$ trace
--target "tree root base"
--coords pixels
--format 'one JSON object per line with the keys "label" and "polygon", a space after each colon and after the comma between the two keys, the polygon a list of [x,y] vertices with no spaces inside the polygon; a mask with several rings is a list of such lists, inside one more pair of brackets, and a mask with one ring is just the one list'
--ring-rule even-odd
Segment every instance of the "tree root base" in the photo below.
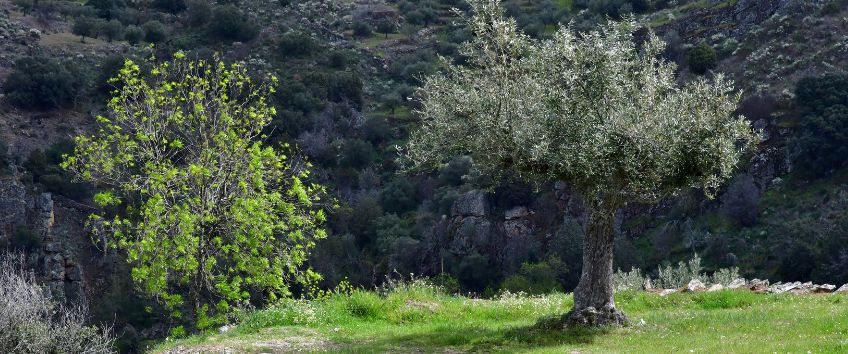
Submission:
{"label": "tree root base", "polygon": [[599,309],[592,307],[588,307],[580,309],[575,309],[571,311],[564,316],[565,322],[565,328],[590,327],[623,326],[627,324],[628,320],[625,314],[616,308],[611,306],[606,306]]}

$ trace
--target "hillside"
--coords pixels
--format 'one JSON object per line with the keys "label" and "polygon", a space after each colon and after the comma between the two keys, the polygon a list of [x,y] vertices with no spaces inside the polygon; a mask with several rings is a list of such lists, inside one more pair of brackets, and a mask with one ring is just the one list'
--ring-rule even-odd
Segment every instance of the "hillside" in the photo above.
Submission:
{"label": "hillside", "polygon": [[633,323],[624,329],[564,331],[555,325],[557,318],[571,307],[571,296],[560,294],[533,296],[507,294],[488,300],[450,296],[428,287],[412,286],[390,291],[384,296],[371,292],[357,291],[350,295],[335,295],[324,301],[304,302],[284,302],[265,310],[246,314],[242,323],[228,328],[225,333],[214,333],[167,342],[155,348],[153,353],[228,352],[426,352],[639,353],[675,352],[795,352],[836,353],[848,350],[844,332],[848,311],[844,305],[848,298],[845,294],[807,295],[766,295],[737,290],[700,293],[681,293],[664,296],[641,292],[626,292],[617,294],[617,303],[630,317]]}
{"label": "hillside", "polygon": [[[357,293],[380,308],[367,320],[345,312],[350,299],[338,297],[320,303],[278,306],[313,307],[323,314],[307,323],[280,309],[254,315],[272,322],[211,337],[197,337],[176,344],[232,341],[234,346],[281,340],[308,350],[385,351],[409,345],[427,351],[573,350],[602,352],[632,344],[630,352],[649,352],[654,339],[666,351],[686,350],[687,336],[702,335],[697,348],[787,351],[841,351],[846,344],[835,339],[844,319],[844,295],[799,297],[726,293],[664,297],[642,294],[625,295],[620,301],[625,311],[647,323],[600,335],[589,333],[558,334],[530,328],[540,317],[563,312],[571,301],[567,295],[497,298],[501,292],[568,293],[578,284],[586,213],[582,197],[564,182],[530,184],[508,174],[499,180],[480,173],[469,156],[460,156],[430,172],[400,173],[397,150],[419,126],[421,79],[443,68],[442,60],[461,64],[467,61],[460,48],[473,37],[452,8],[467,16],[467,3],[455,0],[126,0],[0,0],[0,249],[26,253],[28,265],[57,299],[88,302],[95,323],[108,323],[118,335],[118,350],[130,353],[166,337],[184,324],[191,333],[197,323],[170,318],[162,302],[141,292],[133,281],[126,253],[109,247],[111,236],[100,224],[87,222],[89,213],[106,211],[92,201],[100,186],[76,182],[59,164],[74,149],[73,137],[94,131],[114,88],[108,82],[126,59],[169,58],[178,51],[198,60],[218,55],[227,63],[241,63],[257,78],[269,73],[280,78],[279,90],[268,100],[277,112],[263,143],[282,147],[297,160],[312,162],[309,181],[327,186],[327,238],[317,243],[306,265],[323,276],[317,287],[327,290],[347,282],[360,289],[377,289],[396,278],[433,277],[468,298],[428,293],[424,299],[377,299],[370,293]],[[848,284],[848,115],[848,0],[503,0],[504,11],[532,38],[549,38],[561,23],[585,32],[608,20],[632,15],[645,27],[633,35],[640,42],[649,29],[668,43],[663,57],[676,64],[679,83],[724,74],[744,93],[738,110],[765,138],[756,151],[739,163],[737,175],[710,200],[701,190],[686,191],[654,205],[630,204],[615,216],[615,268],[656,276],[660,268],[700,255],[705,272],[736,266],[743,277],[785,281]],[[794,321],[792,311],[805,316],[823,312],[833,315],[821,324],[812,317]],[[453,327],[443,325],[455,310],[467,314]],[[773,334],[793,332],[799,340],[783,342]],[[295,298],[309,295],[299,284],[291,289]],[[760,329],[756,316],[769,316]],[[265,299],[258,296],[252,305],[262,306]],[[411,324],[398,320],[409,314]]]}

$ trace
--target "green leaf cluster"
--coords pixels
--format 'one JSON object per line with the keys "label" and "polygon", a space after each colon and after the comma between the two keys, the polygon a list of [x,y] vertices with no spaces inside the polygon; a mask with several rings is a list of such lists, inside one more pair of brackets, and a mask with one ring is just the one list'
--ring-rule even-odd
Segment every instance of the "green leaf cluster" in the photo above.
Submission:
{"label": "green leaf cluster", "polygon": [[309,252],[325,234],[321,226],[326,219],[320,203],[324,187],[307,182],[310,165],[300,159],[290,159],[278,149],[264,144],[262,132],[277,112],[265,99],[274,92],[277,79],[271,76],[259,83],[254,82],[241,64],[226,65],[222,60],[194,61],[177,52],[172,60],[151,64],[149,73],[128,59],[114,81],[119,85],[108,105],[109,115],[98,117],[99,128],[93,135],[77,137],[74,155],[65,157],[63,166],[85,180],[95,182],[102,191],[93,198],[100,206],[117,212],[91,215],[92,219],[102,223],[112,246],[125,251],[132,268],[132,277],[140,287],[166,304],[174,317],[181,317],[187,308],[194,313],[198,327],[208,327],[220,321],[220,316],[255,299],[269,300],[290,295],[289,285],[295,281],[309,282],[318,278],[317,274],[302,267]]}

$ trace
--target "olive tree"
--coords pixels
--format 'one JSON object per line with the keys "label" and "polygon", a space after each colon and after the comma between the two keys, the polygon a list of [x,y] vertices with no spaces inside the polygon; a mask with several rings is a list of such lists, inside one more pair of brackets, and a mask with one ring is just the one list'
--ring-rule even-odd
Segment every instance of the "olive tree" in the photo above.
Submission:
{"label": "olive tree", "polygon": [[272,77],[255,84],[241,64],[226,65],[221,61],[191,61],[178,52],[172,60],[153,65],[149,72],[143,72],[137,64],[127,59],[115,82],[119,88],[108,104],[109,115],[98,117],[99,127],[92,136],[77,136],[74,154],[66,157],[63,165],[82,179],[96,183],[103,191],[95,195],[95,202],[113,213],[93,215],[92,222],[101,223],[111,244],[124,252],[132,266],[132,277],[144,290],[163,301],[178,318],[186,308],[197,316],[197,327],[206,327],[220,319],[205,316],[226,314],[234,305],[244,305],[251,299],[270,299],[290,295],[289,285],[296,280],[315,280],[316,274],[301,267],[316,240],[326,236],[320,225],[326,219],[319,203],[324,188],[306,182],[308,164],[294,162],[275,148],[264,144],[262,132],[276,112],[266,99],[274,90],[276,78]]}
{"label": "olive tree", "polygon": [[478,169],[496,176],[507,171],[530,180],[565,181],[583,196],[586,216],[581,279],[574,293],[574,307],[567,319],[567,324],[601,325],[627,322],[625,315],[615,308],[612,285],[614,220],[617,211],[630,202],[653,202],[689,187],[703,188],[709,197],[729,177],[745,151],[759,139],[746,120],[732,115],[741,96],[733,92],[731,83],[718,74],[712,82],[701,78],[681,86],[676,83],[674,64],[660,59],[665,45],[653,33],[641,44],[634,42],[635,21],[612,22],[588,33],[576,33],[565,25],[548,40],[534,40],[519,32],[513,19],[505,18],[497,0],[470,0],[475,15],[466,22],[476,37],[462,48],[470,63],[465,67],[443,62],[444,70],[427,78],[420,89],[422,127],[414,133],[402,154],[409,169],[433,166],[459,155],[470,155]]}

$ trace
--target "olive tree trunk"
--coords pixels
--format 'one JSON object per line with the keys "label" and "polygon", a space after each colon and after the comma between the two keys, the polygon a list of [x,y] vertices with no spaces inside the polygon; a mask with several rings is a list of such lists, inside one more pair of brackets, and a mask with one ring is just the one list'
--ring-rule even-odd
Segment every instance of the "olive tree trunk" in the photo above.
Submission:
{"label": "olive tree trunk", "polygon": [[582,326],[594,326],[621,325],[627,322],[626,316],[615,307],[613,296],[613,266],[614,222],[617,206],[613,202],[600,200],[586,203],[587,209],[587,218],[583,246],[583,260],[581,278],[574,292],[574,307],[565,318],[567,327]]}

